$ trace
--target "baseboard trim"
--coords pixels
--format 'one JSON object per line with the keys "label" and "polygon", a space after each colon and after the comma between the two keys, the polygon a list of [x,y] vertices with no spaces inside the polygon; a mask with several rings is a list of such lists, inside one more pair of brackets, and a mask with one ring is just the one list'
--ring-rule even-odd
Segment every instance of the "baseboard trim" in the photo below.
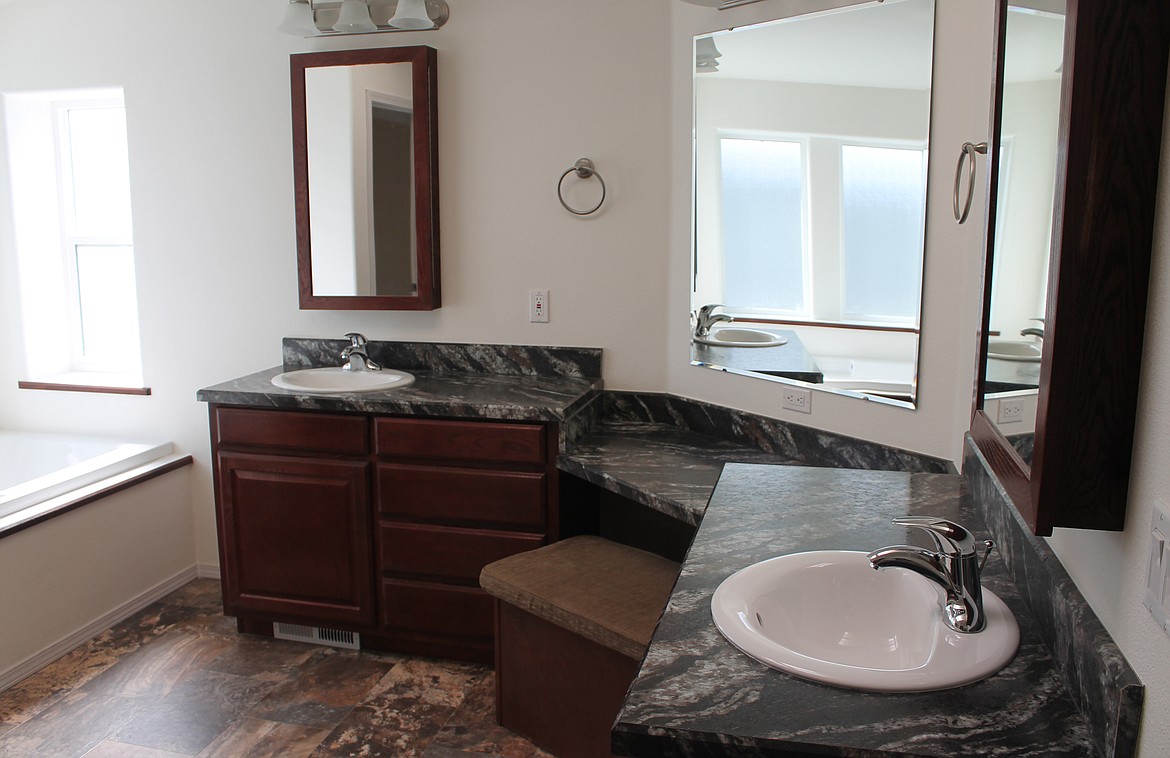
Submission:
{"label": "baseboard trim", "polygon": [[220,564],[196,564],[195,569],[197,573],[197,577],[201,579],[208,579],[221,580]]}
{"label": "baseboard trim", "polygon": [[[86,642],[165,596],[201,576],[202,566],[191,566],[152,588],[126,602],[62,639],[27,658],[9,669],[0,672],[0,692],[4,691]],[[214,570],[218,578],[218,566]]]}

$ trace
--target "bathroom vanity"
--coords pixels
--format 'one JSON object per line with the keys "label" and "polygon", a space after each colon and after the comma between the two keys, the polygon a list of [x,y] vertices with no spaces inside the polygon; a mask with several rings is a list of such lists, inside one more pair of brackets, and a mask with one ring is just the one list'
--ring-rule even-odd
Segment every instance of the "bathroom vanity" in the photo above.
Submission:
{"label": "bathroom vanity", "polygon": [[[209,406],[225,614],[234,616],[241,631],[271,635],[274,621],[322,629],[323,634],[357,632],[361,646],[484,662],[492,658],[492,606],[478,584],[480,568],[494,560],[555,541],[559,536],[555,459],[565,415],[592,401],[601,381],[583,376],[483,373],[445,373],[398,355],[396,361],[420,373],[409,388],[384,392],[309,395],[273,387],[271,377],[314,359],[295,341],[284,365],[199,391]],[[309,345],[325,355],[338,353],[333,345]]]}

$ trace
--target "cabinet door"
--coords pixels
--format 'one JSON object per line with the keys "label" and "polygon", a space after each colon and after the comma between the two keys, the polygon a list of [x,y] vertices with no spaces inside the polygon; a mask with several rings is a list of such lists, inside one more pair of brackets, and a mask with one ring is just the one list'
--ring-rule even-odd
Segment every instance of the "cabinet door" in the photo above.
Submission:
{"label": "cabinet door", "polygon": [[373,623],[374,611],[371,560],[372,543],[368,497],[368,464],[364,462],[325,460],[221,452],[218,456],[220,519],[226,608],[230,612],[249,611],[284,615],[311,622]]}

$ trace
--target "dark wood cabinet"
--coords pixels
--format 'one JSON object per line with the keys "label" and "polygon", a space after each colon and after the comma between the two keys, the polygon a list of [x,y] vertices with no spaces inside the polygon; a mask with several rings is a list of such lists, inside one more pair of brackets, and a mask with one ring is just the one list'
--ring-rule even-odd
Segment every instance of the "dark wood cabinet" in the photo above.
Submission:
{"label": "dark wood cabinet", "polygon": [[543,545],[556,538],[556,473],[551,454],[556,431],[550,425],[418,418],[211,406],[211,424],[225,613],[235,616],[242,631],[271,633],[271,622],[280,621],[359,632],[364,647],[474,660],[491,660],[493,646],[491,602],[477,584],[481,568],[494,560]]}

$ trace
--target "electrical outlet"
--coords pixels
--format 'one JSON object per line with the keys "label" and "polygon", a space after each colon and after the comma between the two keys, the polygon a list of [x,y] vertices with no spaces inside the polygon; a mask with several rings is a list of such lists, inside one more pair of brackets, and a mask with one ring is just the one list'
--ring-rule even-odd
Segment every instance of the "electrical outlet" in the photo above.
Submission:
{"label": "electrical outlet", "polygon": [[999,403],[998,415],[997,420],[999,424],[1018,422],[1023,421],[1023,402],[1019,400],[1005,399],[1001,399]]}
{"label": "electrical outlet", "polygon": [[530,290],[528,302],[529,304],[529,321],[533,323],[545,323],[549,322],[549,304],[548,300],[549,296],[548,290]]}
{"label": "electrical outlet", "polygon": [[790,387],[784,387],[782,397],[782,407],[787,409],[796,411],[807,414],[811,412],[811,392],[807,390]]}
{"label": "electrical outlet", "polygon": [[1156,504],[1153,511],[1149,542],[1149,557],[1147,575],[1147,584],[1143,599],[1143,604],[1163,629],[1170,635],[1170,546],[1166,537],[1170,534],[1170,514],[1164,506]]}

